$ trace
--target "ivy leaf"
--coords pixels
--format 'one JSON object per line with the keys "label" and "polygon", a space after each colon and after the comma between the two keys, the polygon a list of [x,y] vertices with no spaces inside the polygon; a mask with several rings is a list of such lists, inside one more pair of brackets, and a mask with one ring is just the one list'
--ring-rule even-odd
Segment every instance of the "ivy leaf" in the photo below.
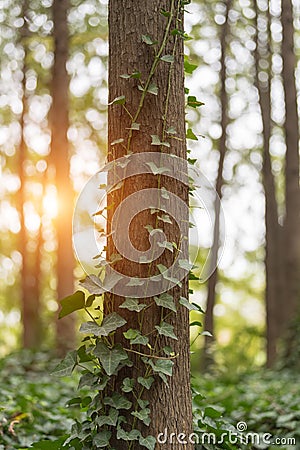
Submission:
{"label": "ivy leaf", "polygon": [[62,318],[70,314],[75,311],[82,309],[85,307],[85,296],[83,292],[81,291],[76,291],[75,293],[71,295],[66,297],[60,301],[62,307],[59,314],[59,318]]}
{"label": "ivy leaf", "polygon": [[128,432],[124,430],[120,427],[118,427],[117,432],[117,439],[121,439],[125,441],[128,441],[139,440],[139,439],[141,435],[139,430],[134,429],[129,432]]}
{"label": "ivy leaf", "polygon": [[150,389],[154,381],[154,378],[150,376],[151,377],[146,378],[142,377],[138,377],[138,383],[140,384],[148,390]]}
{"label": "ivy leaf", "polygon": [[165,55],[160,58],[160,59],[165,62],[169,63],[173,63],[174,61],[174,56],[172,55]]}
{"label": "ivy leaf", "polygon": [[148,35],[142,35],[142,42],[144,42],[146,44],[151,46],[157,44],[158,42],[159,41],[155,41]]}
{"label": "ivy leaf", "polygon": [[123,380],[122,391],[126,393],[127,393],[132,391],[134,386],[135,380],[132,378],[127,377]]}
{"label": "ivy leaf", "polygon": [[93,294],[89,296],[88,297],[86,300],[85,305],[87,307],[91,307],[95,299],[95,295]]}
{"label": "ivy leaf", "polygon": [[136,336],[134,339],[133,338],[130,342],[131,345],[138,344],[143,345],[147,345],[149,342],[149,338],[147,336],[140,335]]}
{"label": "ivy leaf", "polygon": [[147,438],[140,437],[139,442],[139,444],[145,447],[149,450],[155,450],[156,440],[156,438],[152,436],[148,435],[150,436],[145,437]]}
{"label": "ivy leaf", "polygon": [[106,291],[103,289],[103,285],[101,281],[97,276],[92,274],[92,275],[87,276],[85,279],[80,281],[81,286],[88,290],[91,294],[97,295],[101,295]]}
{"label": "ivy leaf", "polygon": [[177,311],[173,298],[170,294],[166,293],[164,293],[159,296],[160,297],[154,297],[155,303],[159,306],[169,309],[175,312]]}
{"label": "ivy leaf", "polygon": [[140,129],[140,123],[133,122],[131,125],[132,126],[128,129],[139,131]]}
{"label": "ivy leaf", "polygon": [[127,354],[120,345],[116,345],[115,347],[111,349],[106,346],[103,342],[98,342],[94,350],[95,357],[98,357],[106,373],[110,376],[114,374],[120,363],[128,358]]}
{"label": "ivy leaf", "polygon": [[163,242],[158,242],[157,244],[159,247],[167,249],[173,253],[174,250],[173,245],[171,242],[165,241]]}
{"label": "ivy leaf", "polygon": [[196,310],[197,310],[197,307],[194,306],[194,304],[190,303],[189,300],[183,297],[180,297],[179,302],[182,306],[186,307],[189,311]]}
{"label": "ivy leaf", "polygon": [[162,198],[167,199],[171,198],[169,196],[169,194],[166,188],[164,187],[162,187],[161,190],[161,194]]}
{"label": "ivy leaf", "polygon": [[124,308],[129,310],[132,311],[140,312],[142,310],[148,305],[144,304],[139,304],[138,300],[133,298],[127,298],[120,306],[120,308]]}
{"label": "ivy leaf", "polygon": [[148,408],[146,408],[139,411],[134,411],[130,414],[132,415],[140,420],[147,426],[149,426],[151,421],[150,417],[150,409]]}
{"label": "ivy leaf", "polygon": [[118,328],[122,326],[126,323],[126,320],[121,317],[121,316],[114,312],[106,316],[103,321],[101,326],[95,323],[90,321],[82,324],[79,331],[86,334],[92,334],[96,336],[107,336]]}
{"label": "ivy leaf", "polygon": [[186,132],[186,138],[189,139],[197,141],[198,139],[198,137],[196,136],[191,128],[188,128]]}
{"label": "ivy leaf", "polygon": [[152,94],[154,95],[158,95],[158,88],[156,84],[152,83],[151,83],[148,88],[147,91],[147,92]]}
{"label": "ivy leaf", "polygon": [[137,399],[137,402],[141,409],[143,409],[149,406],[149,404],[150,404],[148,400]]}
{"label": "ivy leaf", "polygon": [[102,431],[96,434],[93,439],[93,443],[98,449],[98,447],[101,448],[105,447],[108,448],[110,439],[112,434],[110,431],[106,430],[104,431]]}
{"label": "ivy leaf", "polygon": [[168,360],[164,360],[160,359],[161,360],[157,360],[155,364],[154,363],[152,367],[155,372],[157,372],[162,373],[169,376],[172,376],[172,371],[174,363],[173,361],[166,359]]}
{"label": "ivy leaf", "polygon": [[125,96],[123,95],[118,97],[117,97],[109,103],[107,104],[109,105],[118,104],[122,105],[125,104],[126,100]]}
{"label": "ivy leaf", "polygon": [[163,16],[168,17],[170,17],[171,13],[170,12],[165,10],[166,9],[162,9],[160,12]]}
{"label": "ivy leaf", "polygon": [[161,142],[159,137],[157,136],[159,135],[151,135],[152,140],[151,145],[156,145],[170,147],[170,144],[167,142]]}
{"label": "ivy leaf", "polygon": [[175,128],[173,127],[169,127],[166,131],[166,133],[171,134],[177,134],[177,132]]}
{"label": "ivy leaf", "polygon": [[127,410],[131,408],[132,404],[129,400],[120,394],[116,392],[115,392],[109,397],[105,397],[103,401],[104,404],[107,405],[111,406],[116,409],[119,409],[117,410],[123,409]]}
{"label": "ivy leaf", "polygon": [[155,327],[160,335],[165,335],[163,336],[169,337],[173,339],[178,340],[177,336],[174,333],[174,327],[170,324],[166,322],[162,322],[160,326],[156,325]]}
{"label": "ivy leaf", "polygon": [[[155,163],[153,162],[148,162],[145,164],[149,166],[151,170],[154,175],[162,174],[163,173],[168,172],[171,170],[167,167],[157,167]],[[152,145],[158,145],[153,143],[152,141]],[[159,141],[159,145],[161,144]],[[152,138],[154,137],[153,135]],[[156,137],[158,137],[157,135]]]}
{"label": "ivy leaf", "polygon": [[187,58],[185,56],[184,61],[184,71],[189,74],[191,74],[196,70],[198,66],[189,62]]}
{"label": "ivy leaf", "polygon": [[125,338],[131,340],[129,339],[133,339],[135,338],[139,335],[141,334],[139,330],[134,329],[130,329],[123,333],[123,334]]}
{"label": "ivy leaf", "polygon": [[96,420],[97,425],[100,427],[104,426],[102,425],[116,426],[117,422],[117,419],[119,414],[118,410],[111,407],[108,415],[99,416]]}
{"label": "ivy leaf", "polygon": [[182,259],[178,260],[178,263],[180,267],[181,268],[186,270],[189,271],[193,268],[193,264],[189,263],[189,261],[187,260]]}
{"label": "ivy leaf", "polygon": [[200,107],[200,106],[204,105],[204,103],[197,100],[198,99],[194,96],[188,96],[187,102],[188,106],[190,106],[194,108]]}
{"label": "ivy leaf", "polygon": [[77,364],[77,351],[73,351],[68,353],[64,359],[56,366],[52,373],[53,375],[62,377],[65,376],[70,376],[72,373],[74,369]]}

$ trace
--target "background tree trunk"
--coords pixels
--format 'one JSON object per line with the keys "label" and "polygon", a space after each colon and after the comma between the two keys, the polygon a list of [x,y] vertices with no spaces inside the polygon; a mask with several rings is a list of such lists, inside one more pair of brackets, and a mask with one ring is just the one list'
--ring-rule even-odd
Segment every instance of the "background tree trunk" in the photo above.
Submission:
{"label": "background tree trunk", "polygon": [[[217,266],[220,235],[220,201],[222,198],[222,188],[224,184],[223,173],[224,162],[226,153],[226,142],[228,119],[228,98],[226,90],[226,58],[227,38],[230,32],[229,29],[228,17],[231,6],[231,0],[226,1],[225,21],[222,26],[220,39],[221,49],[221,61],[220,80],[221,86],[220,90],[221,110],[221,122],[222,134],[219,143],[219,162],[216,183],[216,189],[217,197],[215,201],[215,215],[213,241],[210,265],[212,274],[208,281],[207,290],[207,297],[206,310],[204,318],[204,327],[205,331],[209,331],[213,336],[214,332],[214,316],[213,312],[216,301],[216,287],[218,279],[218,271]],[[204,344],[202,360],[202,368],[206,370],[213,361],[213,356],[210,351],[210,348],[214,338],[206,335],[204,339]]]}
{"label": "background tree trunk", "polygon": [[[52,98],[51,123],[52,130],[51,157],[55,167],[56,176],[55,181],[57,190],[58,204],[58,213],[56,221],[57,245],[57,296],[59,300],[72,293],[74,286],[73,273],[74,261],[72,245],[72,225],[73,203],[73,193],[71,181],[69,177],[70,168],[69,161],[69,147],[67,133],[69,124],[68,115],[68,99],[69,79],[66,68],[68,56],[68,36],[67,13],[69,5],[68,0],[54,0],[53,5],[53,18],[54,26],[53,30],[54,40],[54,60],[52,84]],[[57,349],[60,354],[64,353],[75,346],[74,316],[69,316],[57,321],[56,331]]]}
{"label": "background tree trunk", "polygon": [[[38,349],[41,344],[41,329],[39,287],[39,264],[40,260],[39,256],[40,248],[39,244],[40,240],[40,227],[38,231],[38,236],[36,244],[36,249],[34,253],[29,253],[28,248],[29,235],[26,229],[25,218],[24,205],[27,199],[26,194],[26,178],[25,165],[27,158],[27,146],[24,138],[25,120],[27,109],[26,80],[27,66],[27,40],[29,36],[27,22],[25,19],[20,34],[21,42],[24,52],[22,89],[22,112],[20,120],[21,132],[21,139],[19,149],[19,172],[20,184],[18,208],[20,219],[19,249],[22,256],[21,283],[21,303],[23,332],[22,336],[23,348]],[[28,10],[28,2],[24,0],[22,10],[22,16],[26,17]]]}
{"label": "background tree trunk", "polygon": [[[159,11],[177,11],[180,2],[172,0],[145,2],[137,2],[133,0],[110,0],[109,7],[109,94],[110,100],[122,95],[126,96],[126,104],[132,115],[136,111],[142,94],[137,88],[139,81],[135,79],[126,80],[119,75],[132,73],[137,70],[141,72],[141,80],[145,82],[155,57],[155,47],[142,42],[142,35],[149,35],[160,47],[169,18],[164,16]],[[183,55],[183,43],[182,38],[169,35],[164,54],[170,54],[176,41],[175,62],[170,70],[170,64],[160,61],[153,79],[158,88],[158,95],[147,94],[139,117],[140,131],[133,134],[129,151],[134,153],[158,151],[162,148],[151,145],[151,135],[158,135],[162,141],[167,140],[166,129],[171,126],[176,129],[178,139],[172,139],[170,148],[164,146],[163,150],[185,159],[186,155],[185,132],[185,113]],[[188,311],[178,303],[179,296],[188,297],[188,280],[184,279],[181,287],[175,287],[171,292],[177,307],[177,315],[173,314],[167,321],[173,325],[178,342],[170,339],[158,340],[163,345],[171,345],[178,356],[174,361],[173,375],[169,380],[169,388],[159,378],[145,394],[150,403],[151,413],[151,423],[149,427],[142,427],[141,431],[144,436],[151,435],[156,436],[166,428],[170,432],[181,432],[190,433],[192,424],[190,381],[189,328]],[[109,109],[108,125],[109,161],[125,156],[126,152],[122,144],[111,146],[112,141],[122,138],[127,142],[128,130],[131,125],[130,117],[121,105],[112,105]],[[108,223],[122,200],[138,190],[152,187],[158,189],[158,177],[150,174],[135,176],[125,182],[124,188],[114,192],[110,197],[108,216]],[[157,272],[156,263],[161,263],[168,267],[172,264],[173,254],[166,249],[163,255],[153,264],[139,264],[126,260],[118,262],[114,267],[120,272],[132,276],[145,277]],[[150,224],[155,225],[155,215],[148,210],[139,214],[131,224],[130,239],[135,247],[145,251],[149,246],[149,235],[144,226]],[[153,305],[145,311],[142,334],[146,335],[154,330],[161,320],[161,308]],[[188,188],[181,183],[163,176],[159,187],[164,187],[181,197],[184,202],[188,203]],[[107,295],[105,301],[107,310],[117,311],[124,298],[114,295]],[[160,223],[159,226],[164,229],[169,241],[178,242],[179,236],[175,225]],[[139,357],[134,359],[135,369],[126,369],[127,376],[135,378],[145,370]],[[122,309],[122,314],[128,322],[126,328],[139,328],[136,317],[133,313],[124,314]],[[182,29],[182,10],[177,15],[181,21],[173,21],[171,29],[178,28]],[[116,340],[124,346],[128,346],[128,340],[125,340],[122,333],[116,333]],[[111,240],[108,242],[108,258],[116,251]],[[124,449],[124,443],[117,440],[112,445],[118,449]],[[186,237],[188,233],[188,217],[179,217],[186,222]],[[171,448],[180,449],[183,445],[175,442]],[[184,447],[191,450],[193,445],[189,444]],[[159,448],[170,448],[169,443]],[[150,336],[150,342],[154,346],[154,339]],[[134,449],[143,448],[137,444]],[[149,298],[142,302],[152,302]]]}
{"label": "background tree trunk", "polygon": [[296,62],[294,43],[293,8],[291,0],[282,0],[282,12],[281,17],[282,31],[283,82],[285,101],[285,122],[284,127],[286,143],[285,173],[286,189],[285,197],[286,209],[286,214],[284,226],[284,240],[285,274],[286,281],[285,286],[285,300],[282,312],[283,327],[285,331],[299,309],[300,297],[300,194],[299,183],[299,120],[297,106],[297,94],[295,76]]}

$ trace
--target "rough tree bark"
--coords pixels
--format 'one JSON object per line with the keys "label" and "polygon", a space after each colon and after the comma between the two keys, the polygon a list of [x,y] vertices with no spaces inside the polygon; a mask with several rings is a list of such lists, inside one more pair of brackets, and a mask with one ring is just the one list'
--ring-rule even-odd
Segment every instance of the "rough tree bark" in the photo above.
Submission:
{"label": "rough tree bark", "polygon": [[[225,3],[226,8],[225,13],[225,21],[222,26],[220,39],[221,51],[220,90],[221,112],[221,123],[222,133],[219,142],[219,163],[215,189],[218,197],[215,201],[215,215],[212,250],[210,262],[210,266],[212,273],[208,281],[207,290],[207,295],[206,310],[204,324],[204,329],[214,335],[214,318],[213,311],[216,301],[216,287],[218,279],[218,271],[217,266],[220,235],[220,201],[222,198],[222,188],[224,184],[223,173],[224,162],[226,153],[226,142],[228,119],[228,98],[226,90],[226,60],[227,38],[229,34],[229,28],[228,17],[231,6],[231,0],[227,0]],[[215,337],[205,336],[201,368],[207,369],[213,361],[213,356],[211,355],[210,348]]]}
{"label": "rough tree bark", "polygon": [[[155,47],[142,42],[142,35],[149,36],[160,45],[163,39],[168,18],[161,14],[161,10],[170,11],[176,9],[180,2],[172,0],[141,2],[134,0],[109,0],[109,94],[110,100],[122,95],[126,96],[126,106],[133,115],[137,109],[142,93],[137,89],[138,79],[123,79],[120,75],[141,71],[141,81],[146,80],[155,56]],[[183,59],[183,41],[179,36],[169,35],[164,54],[170,54],[176,41],[175,61],[169,78],[170,64],[162,61],[158,65],[153,80],[159,89],[157,95],[147,94],[139,118],[140,132],[133,132],[130,149],[133,153],[161,151],[167,152],[186,159],[185,128],[185,109]],[[188,297],[188,281],[185,277],[181,287],[177,286],[170,292],[175,300],[178,312],[168,319],[178,337],[177,341],[166,338],[164,344],[172,345],[175,353],[179,355],[174,361],[173,375],[169,380],[169,388],[159,378],[145,394],[150,403],[151,413],[151,422],[149,427],[140,427],[142,434],[156,436],[167,427],[169,433],[190,433],[192,421],[190,384],[189,329],[188,311],[178,303],[179,296]],[[109,109],[108,124],[109,162],[127,154],[122,144],[111,145],[113,141],[123,138],[126,144],[131,120],[128,114],[121,105],[112,105]],[[124,188],[114,192],[110,197],[108,216],[109,220],[122,200],[138,190],[148,188],[158,188],[158,177],[150,174],[135,176],[125,182]],[[145,277],[157,272],[156,263],[161,263],[168,267],[172,264],[173,254],[167,250],[154,264],[140,264],[127,260],[120,261],[115,266],[119,272],[132,276]],[[147,210],[140,214],[132,221],[130,229],[130,240],[137,249],[146,251],[149,247],[149,234],[144,226],[155,222],[154,214]],[[142,334],[152,333],[161,320],[161,308],[153,305],[145,311]],[[184,202],[188,203],[188,188],[175,180],[162,175],[160,184],[180,197]],[[157,135],[163,140],[169,140],[164,130],[172,126],[177,130],[176,139],[171,139],[170,148],[151,145],[151,135]],[[178,230],[174,224],[159,223],[159,226],[164,229],[169,241],[179,242]],[[120,312],[119,305],[124,301],[123,297],[106,294],[106,309]],[[134,369],[126,369],[129,377],[136,377],[144,371],[141,360],[138,356],[134,361]],[[126,328],[139,328],[135,315],[121,311],[127,322]],[[183,27],[182,19],[183,13],[180,8],[178,23],[173,22],[170,30]],[[127,348],[128,342],[121,333],[116,333],[116,340]],[[110,239],[108,245],[108,259],[116,250]],[[124,449],[124,442],[115,440],[112,445],[117,449]],[[175,442],[171,448],[180,449],[183,445]],[[144,448],[136,443],[130,448],[135,449]],[[149,298],[143,298],[141,302],[152,302]],[[183,220],[188,224],[188,217],[179,217]],[[193,445],[188,443],[185,448],[192,449]],[[170,448],[170,443],[159,447]],[[155,345],[150,334],[150,344]],[[166,114],[166,103],[169,107]]]}
{"label": "rough tree bark", "polygon": [[[68,115],[68,101],[69,79],[66,68],[68,53],[68,36],[67,13],[69,5],[68,0],[54,0],[53,5],[53,18],[54,26],[53,30],[54,42],[54,60],[52,82],[52,99],[51,122],[52,135],[51,148],[51,159],[55,167],[56,176],[55,181],[57,190],[58,202],[58,213],[56,221],[57,249],[57,263],[56,267],[57,279],[57,296],[59,300],[69,295],[73,292],[74,284],[73,274],[74,262],[72,243],[73,191],[69,174],[70,169],[69,160],[69,147],[67,133],[69,124]],[[74,348],[75,344],[75,339],[74,316],[69,316],[57,321],[56,330],[56,335],[57,349],[60,354],[64,354],[69,349]]]}
{"label": "rough tree bark", "polygon": [[286,189],[285,193],[286,213],[284,228],[285,285],[285,303],[282,311],[283,329],[286,330],[292,320],[299,311],[300,295],[300,201],[299,174],[299,120],[297,106],[297,93],[295,76],[296,62],[294,43],[293,8],[291,0],[282,0],[282,12],[281,16],[282,32],[283,83],[285,100],[285,122],[284,127],[286,143],[285,173]]}

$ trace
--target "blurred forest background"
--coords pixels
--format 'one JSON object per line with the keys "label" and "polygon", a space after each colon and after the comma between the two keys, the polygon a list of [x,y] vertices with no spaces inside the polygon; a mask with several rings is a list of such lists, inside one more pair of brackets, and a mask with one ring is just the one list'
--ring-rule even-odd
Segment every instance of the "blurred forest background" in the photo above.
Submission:
{"label": "blurred forest background", "polygon": [[[286,352],[297,361],[297,319],[299,299],[299,140],[297,99],[299,89],[300,7],[284,0],[282,12],[280,2],[240,0],[234,2],[196,1],[187,7],[186,30],[194,39],[186,41],[185,62],[187,89],[205,104],[200,108],[188,108],[187,115],[190,156],[214,185],[222,200],[226,222],[226,244],[219,268],[206,284],[192,282],[193,300],[207,310],[203,327],[214,336],[196,339],[198,331],[192,328],[194,369],[209,365],[214,360],[220,369],[239,371],[253,366],[273,365],[280,350],[282,338],[289,340]],[[0,356],[19,348],[58,348],[62,354],[76,342],[76,317],[57,321],[58,300],[73,292],[75,282],[85,274],[73,257],[70,226],[75,199],[86,182],[103,164],[106,154],[107,66],[107,1],[72,1],[65,17],[57,14],[51,0],[18,2],[2,0],[0,15],[1,46],[0,111],[1,188],[0,193],[0,280],[0,322]],[[214,225],[201,232],[203,261],[210,247],[212,263],[216,260],[220,238],[219,211]]]}

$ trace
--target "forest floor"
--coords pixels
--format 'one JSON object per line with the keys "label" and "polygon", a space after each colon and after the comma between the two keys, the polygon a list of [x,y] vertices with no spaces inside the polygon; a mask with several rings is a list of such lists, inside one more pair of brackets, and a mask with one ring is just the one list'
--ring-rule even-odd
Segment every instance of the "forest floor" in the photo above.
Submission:
{"label": "forest floor", "polygon": [[[201,376],[192,376],[194,422],[199,444],[194,448],[211,450],[222,449],[300,449],[300,386],[298,374],[286,371],[260,371],[244,374],[235,379],[223,377]],[[79,404],[85,398],[89,398],[86,390],[77,391],[78,375],[60,378],[54,377],[51,373],[57,362],[46,353],[33,353],[23,351],[8,356],[0,361],[0,450],[23,449],[53,450],[62,448],[63,443],[67,437],[74,421],[85,414],[86,408],[79,409]]]}

